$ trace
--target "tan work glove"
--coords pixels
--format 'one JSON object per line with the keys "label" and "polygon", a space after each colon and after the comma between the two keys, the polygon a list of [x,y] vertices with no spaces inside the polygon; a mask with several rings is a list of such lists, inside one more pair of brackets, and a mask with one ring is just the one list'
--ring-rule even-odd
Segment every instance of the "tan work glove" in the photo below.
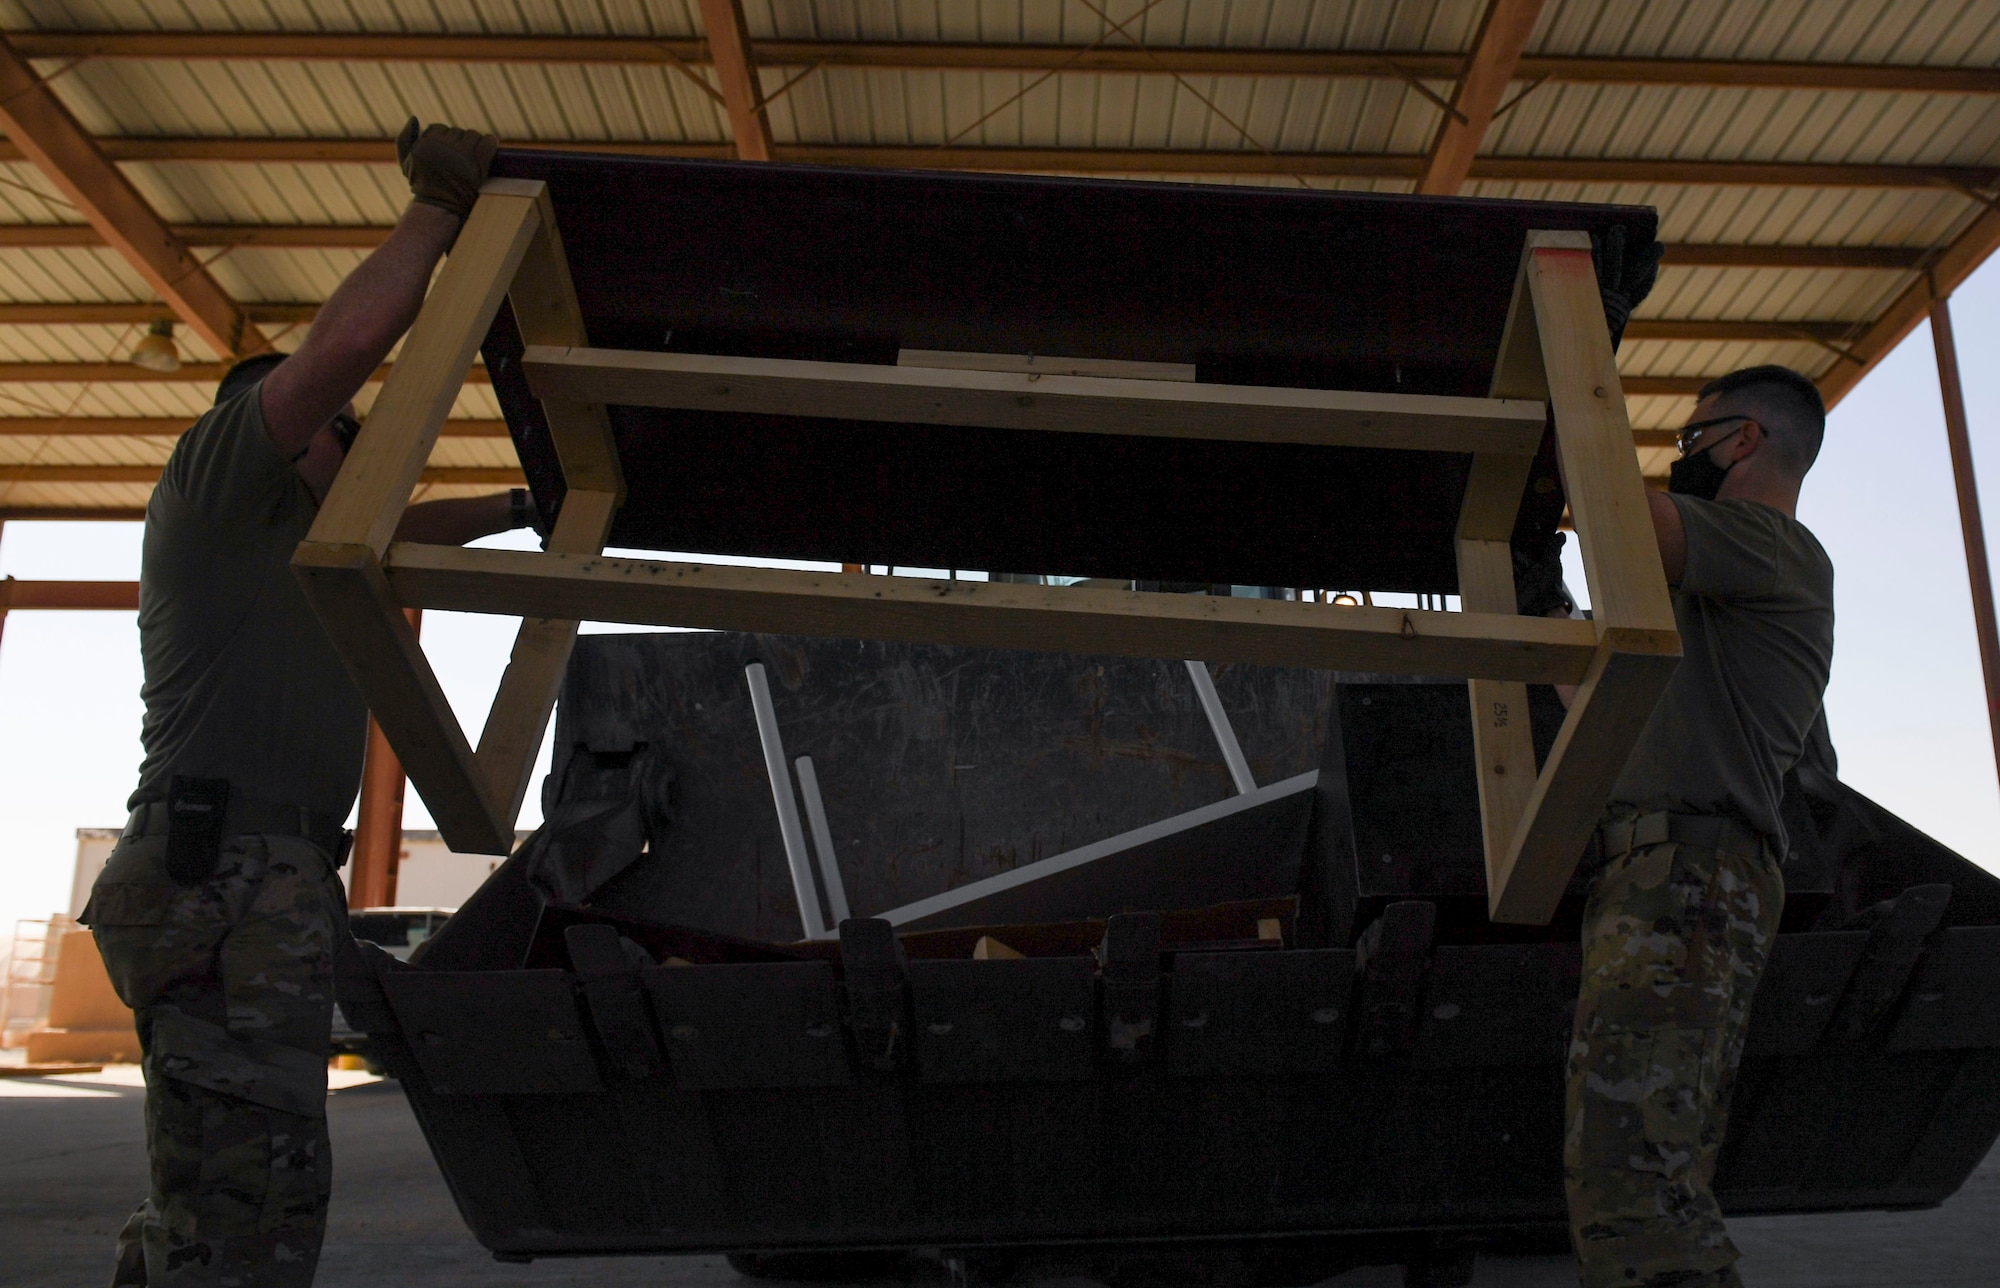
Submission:
{"label": "tan work glove", "polygon": [[410,182],[414,200],[446,210],[462,220],[470,213],[499,144],[495,136],[435,123],[420,131],[417,117],[410,117],[396,139],[396,150],[400,168]]}

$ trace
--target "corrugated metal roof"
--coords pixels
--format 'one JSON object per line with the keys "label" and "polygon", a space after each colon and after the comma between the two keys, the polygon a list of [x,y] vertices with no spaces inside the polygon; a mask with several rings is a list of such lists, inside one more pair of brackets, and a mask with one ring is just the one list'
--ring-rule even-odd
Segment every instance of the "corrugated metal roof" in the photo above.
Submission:
{"label": "corrugated metal roof", "polygon": [[1944,0],[1917,4],[1906,0],[1763,0],[1747,4],[1734,0],[1647,0],[1647,4],[1605,3],[1600,0],[1554,0],[1544,12],[1531,48],[1540,53],[1639,55],[1650,57],[1990,66],[2000,57],[2000,14],[1981,0]]}
{"label": "corrugated metal roof", "polygon": [[[821,66],[805,75],[797,59],[761,68],[770,118],[778,144],[1217,150],[1256,159],[1266,174],[1157,176],[1229,183],[1294,184],[1264,152],[1422,156],[1440,126],[1449,78],[1410,83],[1384,67],[1367,77]],[[659,59],[618,63],[122,57],[37,62],[76,117],[97,135],[184,139],[386,139],[409,113],[492,130],[513,141],[728,143],[729,127],[708,71]],[[1481,146],[1482,157],[2000,166],[2000,94],[1521,80]],[[744,0],[752,40],[1128,46],[1132,34],[1150,48],[1459,54],[1474,42],[1485,0],[1394,4],[1328,0],[949,2],[938,0]],[[1549,0],[1528,55],[1994,68],[2000,64],[2000,7],[1987,0],[1653,0]],[[330,7],[300,0],[58,3],[0,2],[0,29],[112,32],[436,33],[698,39],[702,28],[695,0],[546,0],[416,6],[366,0]],[[1954,188],[1483,181],[1461,189],[1482,197],[1628,202],[1658,207],[1665,241],[1687,244],[1937,249],[1961,235],[1987,207]],[[1781,361],[1821,378],[1845,364],[1843,323],[1860,337],[1917,278],[1910,268],[1666,267],[1642,319],[1835,323],[1833,337],[1746,341],[1628,340],[1620,359],[1628,377],[1703,377],[1755,361]],[[162,161],[128,162],[124,170],[162,217],[172,224],[387,226],[407,191],[388,163]],[[112,249],[0,245],[0,303],[145,302],[145,281]],[[321,301],[363,255],[356,249],[203,249],[219,285],[241,302]],[[0,416],[194,416],[207,399],[201,384],[0,383]],[[0,363],[117,361],[137,337],[137,325],[0,325]],[[0,437],[0,468],[36,463],[138,465],[162,460],[170,439]],[[0,161],[0,225],[76,223],[79,216],[30,163]],[[15,483],[0,489],[0,507],[131,504],[141,485]],[[1627,402],[1636,427],[1666,427],[1686,415],[1686,398],[1646,395]],[[444,439],[439,463],[497,464],[508,451],[503,440]],[[1311,186],[1407,192],[1408,178],[1312,176]],[[462,394],[456,415],[496,415],[487,389]],[[189,360],[217,358],[183,332]],[[1663,469],[1664,453],[1648,448],[1641,460]],[[271,327],[286,348],[299,334]]]}

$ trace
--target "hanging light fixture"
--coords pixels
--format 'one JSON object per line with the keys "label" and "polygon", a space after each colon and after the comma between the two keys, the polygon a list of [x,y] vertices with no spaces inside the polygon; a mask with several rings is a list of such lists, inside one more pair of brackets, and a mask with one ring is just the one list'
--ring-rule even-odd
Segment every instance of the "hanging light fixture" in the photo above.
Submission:
{"label": "hanging light fixture", "polygon": [[162,373],[172,373],[180,370],[181,360],[173,336],[175,323],[170,319],[159,319],[151,324],[147,335],[141,339],[131,352],[129,360],[132,364],[147,370]]}
{"label": "hanging light fixture", "polygon": [[1359,606],[1360,602],[1352,593],[1342,592],[1333,597],[1331,602],[1336,605],[1345,606]]}

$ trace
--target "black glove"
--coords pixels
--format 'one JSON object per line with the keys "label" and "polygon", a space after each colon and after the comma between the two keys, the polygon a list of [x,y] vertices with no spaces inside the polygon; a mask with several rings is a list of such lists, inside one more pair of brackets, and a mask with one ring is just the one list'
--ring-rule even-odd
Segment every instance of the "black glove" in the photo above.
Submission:
{"label": "black glove", "polygon": [[411,115],[395,141],[399,166],[410,182],[414,200],[449,211],[462,220],[469,215],[499,145],[495,136],[435,123],[420,132],[417,118]]}
{"label": "black glove", "polygon": [[1531,538],[1527,545],[1515,545],[1512,552],[1518,611],[1520,615],[1547,616],[1553,610],[1574,611],[1575,603],[1564,585],[1561,552],[1565,543],[1565,534],[1557,530],[1540,539]]}
{"label": "black glove", "polygon": [[1626,230],[1623,225],[1615,225],[1604,234],[1592,236],[1592,251],[1602,302],[1613,350],[1617,349],[1632,313],[1653,289],[1664,247],[1654,239],[1628,252]]}

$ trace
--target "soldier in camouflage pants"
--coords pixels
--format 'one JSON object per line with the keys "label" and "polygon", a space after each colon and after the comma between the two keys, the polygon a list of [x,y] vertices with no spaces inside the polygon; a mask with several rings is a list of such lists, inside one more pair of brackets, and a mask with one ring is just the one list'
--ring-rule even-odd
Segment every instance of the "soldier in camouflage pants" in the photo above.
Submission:
{"label": "soldier in camouflage pants", "polygon": [[331,1178],[325,1109],[327,1048],[332,1006],[332,954],[336,935],[346,934],[345,894],[326,853],[298,837],[253,835],[229,839],[214,875],[195,885],[176,884],[163,870],[164,836],[127,837],[111,857],[86,913],[119,996],[134,1010],[145,1058],[151,1192],[119,1236],[114,1285],[223,1284],[310,1285],[323,1237]]}
{"label": "soldier in camouflage pants", "polygon": [[1834,648],[1833,566],[1817,539],[1796,517],[1800,488],[1824,437],[1825,407],[1812,381],[1785,368],[1756,366],[1710,382],[1684,427],[1668,493],[1645,494],[1683,655],[1612,786],[1600,833],[1607,862],[1593,877],[1582,929],[1583,973],[1568,1065],[1565,1176],[1572,1237],[1584,1288],[1730,1288],[1741,1283],[1712,1184],[1753,997],[1777,932],[1784,892],[1779,862],[1788,845],[1781,805],[1785,775],[1824,734],[1823,703]]}
{"label": "soldier in camouflage pants", "polygon": [[1596,880],[1585,917],[1583,979],[1569,1059],[1565,1173],[1572,1211],[1592,1214],[1572,1232],[1584,1288],[1668,1283],[1731,1288],[1742,1283],[1733,1266],[1737,1257],[1710,1189],[1753,994],[1777,929],[1784,891],[1779,866],[1769,850],[1744,832],[1722,847],[1675,841],[1639,846],[1612,859]]}
{"label": "soldier in camouflage pants", "polygon": [[[361,778],[369,712],[290,567],[362,426],[352,401],[417,316],[433,274],[477,200],[498,140],[410,119],[396,145],[413,200],[383,241],[331,294],[295,352],[253,354],[225,372],[213,407],[180,437],[147,506],[139,594],[144,756],[124,835],[84,911],[118,993],[134,1011],[145,1058],[151,1194],[119,1237],[114,1284],[300,1288],[312,1281],[324,1230],[332,1171],[325,1112],[334,951],[351,948],[335,860]],[[407,508],[397,531],[406,539],[454,545],[534,521],[525,492],[424,502]]]}

